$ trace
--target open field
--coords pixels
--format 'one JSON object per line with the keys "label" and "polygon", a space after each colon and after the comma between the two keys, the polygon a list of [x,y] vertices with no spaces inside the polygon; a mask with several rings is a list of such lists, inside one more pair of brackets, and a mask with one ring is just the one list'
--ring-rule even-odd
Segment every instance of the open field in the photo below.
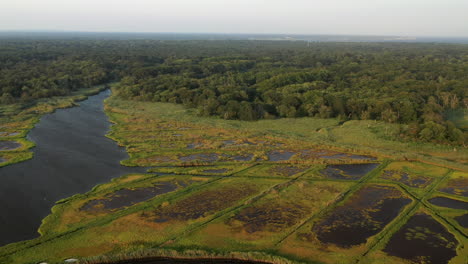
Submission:
{"label": "open field", "polygon": [[[42,236],[36,239],[12,244],[0,248],[0,263],[60,263],[69,258],[79,258],[81,263],[101,263],[105,260],[158,256],[186,258],[210,258],[247,259],[279,263],[440,263],[463,264],[467,262],[468,248],[466,207],[467,201],[465,182],[468,177],[466,168],[467,150],[427,144],[412,145],[385,139],[385,124],[372,121],[352,121],[340,124],[338,120],[313,118],[266,120],[255,122],[230,121],[199,117],[177,105],[158,103],[136,103],[111,97],[106,102],[106,111],[114,125],[108,135],[129,152],[129,159],[121,161],[123,165],[148,167],[148,173],[130,174],[97,186],[87,193],[76,195],[58,202],[40,228]],[[417,248],[409,253],[400,246]]]}

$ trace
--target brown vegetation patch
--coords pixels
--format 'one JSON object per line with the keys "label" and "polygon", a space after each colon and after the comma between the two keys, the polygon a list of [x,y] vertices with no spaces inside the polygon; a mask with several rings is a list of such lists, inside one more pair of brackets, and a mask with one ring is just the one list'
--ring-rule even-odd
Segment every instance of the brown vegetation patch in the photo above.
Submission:
{"label": "brown vegetation patch", "polygon": [[235,161],[251,161],[253,159],[254,155],[252,154],[246,153],[248,154],[236,155],[225,155],[223,156],[229,159]]}
{"label": "brown vegetation patch", "polygon": [[247,140],[226,140],[222,141],[222,147],[225,148],[233,148],[246,147],[259,145],[257,143]]}
{"label": "brown vegetation patch", "polygon": [[328,178],[333,179],[358,180],[364,176],[371,171],[381,165],[377,163],[370,163],[368,164],[347,164],[329,165],[324,169],[319,172]]}
{"label": "brown vegetation patch", "polygon": [[234,227],[234,229],[239,229],[235,227],[235,221],[243,222],[240,228],[244,230],[248,233],[252,233],[260,231],[279,232],[298,223],[302,218],[310,212],[310,208],[298,204],[293,202],[287,203],[281,203],[273,202],[246,208],[241,211],[232,218],[227,220],[227,224]]}
{"label": "brown vegetation patch", "polygon": [[208,162],[214,162],[218,160],[219,160],[219,155],[216,153],[199,153],[195,154],[192,154],[184,156],[180,156],[179,159],[180,161],[187,162],[197,161]]}
{"label": "brown vegetation patch", "polygon": [[191,143],[187,144],[186,148],[189,149],[195,149],[203,147],[204,145],[203,143],[195,142],[193,143]]}
{"label": "brown vegetation patch", "polygon": [[19,132],[0,132],[0,137],[11,137],[16,136],[20,134]]}
{"label": "brown vegetation patch", "polygon": [[[267,264],[271,262],[255,261],[226,258],[219,258],[215,257],[209,258],[183,258],[161,257],[151,257],[153,258],[134,259],[128,260],[124,260],[112,262],[106,262],[106,264]],[[94,262],[88,263],[93,264]],[[94,263],[99,264],[99,262]]]}
{"label": "brown vegetation patch", "polygon": [[162,207],[160,207],[153,212],[151,218],[155,221],[159,223],[175,220],[180,221],[184,221],[196,219],[209,215],[217,211],[220,211],[232,206],[238,201],[247,197],[257,192],[258,190],[253,184],[239,184],[237,185],[229,186],[221,186],[215,189],[206,190],[196,193],[177,201],[170,205]]}
{"label": "brown vegetation patch", "polygon": [[150,157],[144,160],[147,162],[156,163],[162,163],[174,162],[178,161],[172,158],[167,156],[157,155],[155,156]]}
{"label": "brown vegetation patch", "polygon": [[239,211],[232,217],[224,222],[236,233],[246,232],[250,234],[264,231],[277,233],[282,232],[296,225],[304,218],[319,209],[326,206],[342,191],[341,186],[333,183],[311,183],[304,181],[299,181],[287,187],[281,191],[272,190],[268,195],[257,202]]}
{"label": "brown vegetation patch", "polygon": [[274,150],[267,153],[268,159],[270,161],[286,161],[296,154],[297,154],[297,152],[285,150]]}
{"label": "brown vegetation patch", "polygon": [[0,141],[0,151],[8,150],[12,150],[19,149],[22,145],[21,143],[14,141]]}
{"label": "brown vegetation patch", "polygon": [[[172,142],[160,142],[158,143],[159,147],[160,148],[173,149],[178,147],[178,145],[176,143]],[[153,147],[148,149],[150,149],[150,150],[155,148]]]}

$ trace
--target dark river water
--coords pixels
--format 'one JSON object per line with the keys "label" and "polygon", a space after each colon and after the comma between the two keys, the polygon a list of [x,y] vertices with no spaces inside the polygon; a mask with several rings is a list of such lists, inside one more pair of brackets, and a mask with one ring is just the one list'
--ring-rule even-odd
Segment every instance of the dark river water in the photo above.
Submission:
{"label": "dark river water", "polygon": [[38,145],[33,149],[34,155],[33,159],[23,162],[0,168],[0,207],[2,211],[0,215],[0,246],[9,243],[34,238],[38,236],[37,230],[41,224],[41,220],[49,214],[51,208],[57,200],[88,191],[97,184],[107,182],[112,178],[133,172],[143,172],[144,168],[129,168],[119,165],[119,161],[128,158],[125,149],[117,146],[115,142],[105,137],[110,127],[107,116],[103,113],[103,100],[110,95],[110,91],[106,90],[81,102],[79,107],[60,109],[53,113],[43,116],[39,123],[30,131],[28,138]]}

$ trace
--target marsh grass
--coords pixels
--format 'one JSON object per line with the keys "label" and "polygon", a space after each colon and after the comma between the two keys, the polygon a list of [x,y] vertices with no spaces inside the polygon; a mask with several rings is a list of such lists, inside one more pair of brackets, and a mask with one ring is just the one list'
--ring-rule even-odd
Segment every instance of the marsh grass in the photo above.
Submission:
{"label": "marsh grass", "polygon": [[[40,228],[42,236],[36,239],[13,244],[0,248],[0,263],[62,263],[65,258],[79,258],[82,263],[102,263],[123,259],[160,256],[183,258],[230,258],[256,260],[278,263],[370,263],[385,263],[381,258],[386,257],[395,263],[405,263],[401,259],[387,256],[382,250],[391,238],[413,214],[421,210],[434,216],[459,242],[454,263],[459,264],[466,253],[466,231],[452,219],[460,215],[461,211],[432,207],[426,200],[431,197],[443,195],[463,200],[463,186],[450,181],[468,178],[466,172],[467,150],[435,145],[395,141],[396,126],[374,121],[350,121],[342,123],[336,119],[309,118],[266,120],[246,122],[196,116],[193,112],[178,105],[159,103],[133,102],[111,97],[106,100],[105,109],[113,125],[107,136],[126,148],[130,157],[121,163],[128,166],[151,166],[150,173],[126,175],[95,187],[88,193],[76,195],[59,201]],[[352,201],[353,197],[366,187],[376,185],[397,189],[402,196],[411,198],[412,202],[401,210],[400,214],[360,245],[348,248],[320,242],[312,231],[314,226],[328,214]],[[90,201],[109,198],[111,194],[119,190],[145,187],[168,179],[190,181],[191,185],[118,210],[93,213],[82,211],[83,205]],[[328,165],[358,163],[380,163],[378,167],[360,178],[352,181],[326,178],[320,172]],[[9,123],[8,131],[22,131],[19,140],[30,129],[36,109],[53,109],[47,104],[42,104],[14,122]],[[399,177],[382,177],[385,170],[405,172],[410,175],[427,177],[432,180],[423,186],[409,186]],[[268,158],[271,151],[295,152],[288,160],[273,161]],[[251,160],[236,161],[233,157],[251,155]],[[449,187],[456,188],[452,194],[440,192]],[[5,113],[17,111],[18,106],[10,106]],[[349,158],[351,154],[362,155],[358,159]],[[322,158],[328,154],[338,158]],[[221,158],[213,160],[214,153]],[[376,160],[362,156],[375,156]]]}
{"label": "marsh grass", "polygon": [[401,142],[389,136],[397,130],[397,125],[367,120],[352,120],[340,125],[340,121],[336,119],[328,119],[308,118],[263,120],[252,122],[248,122],[215,118],[198,117],[192,110],[186,109],[179,105],[164,103],[148,103],[142,102],[136,105],[131,102],[112,97],[106,101],[109,108],[125,109],[126,113],[132,115],[143,112],[149,116],[153,115],[163,120],[176,120],[180,123],[186,123],[196,126],[207,126],[219,129],[235,129],[249,132],[255,134],[262,134],[268,137],[280,137],[288,139],[294,139],[313,146],[319,146],[346,152],[381,156],[404,160],[406,159],[422,161],[465,170],[468,169],[463,163],[468,161],[468,148],[453,148],[453,146],[438,145],[429,143]]}
{"label": "marsh grass", "polygon": [[266,250],[274,248],[275,244],[301,223],[301,219],[309,217],[326,207],[342,193],[349,188],[350,183],[311,182],[306,180],[288,181],[269,190],[262,197],[235,210],[206,225],[189,235],[177,240],[174,245],[186,247],[197,246],[227,250]]}

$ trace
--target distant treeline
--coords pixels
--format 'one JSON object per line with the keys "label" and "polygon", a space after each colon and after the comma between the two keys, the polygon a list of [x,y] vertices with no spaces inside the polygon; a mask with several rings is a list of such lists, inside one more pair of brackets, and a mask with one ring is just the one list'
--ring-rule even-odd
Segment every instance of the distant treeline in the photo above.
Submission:
{"label": "distant treeline", "polygon": [[200,115],[221,117],[227,119],[254,120],[265,118],[313,116],[323,118],[338,117],[343,120],[356,119],[370,119],[402,124],[401,137],[442,143],[467,144],[468,134],[447,119],[446,114],[468,108],[468,45],[435,44],[373,43],[309,43],[301,41],[205,41],[199,40],[181,41],[133,40],[0,40],[0,94],[2,103],[10,103],[44,97],[67,94],[79,88],[120,80],[120,85],[117,90],[120,97],[134,100],[179,103],[191,108],[197,108]]}

